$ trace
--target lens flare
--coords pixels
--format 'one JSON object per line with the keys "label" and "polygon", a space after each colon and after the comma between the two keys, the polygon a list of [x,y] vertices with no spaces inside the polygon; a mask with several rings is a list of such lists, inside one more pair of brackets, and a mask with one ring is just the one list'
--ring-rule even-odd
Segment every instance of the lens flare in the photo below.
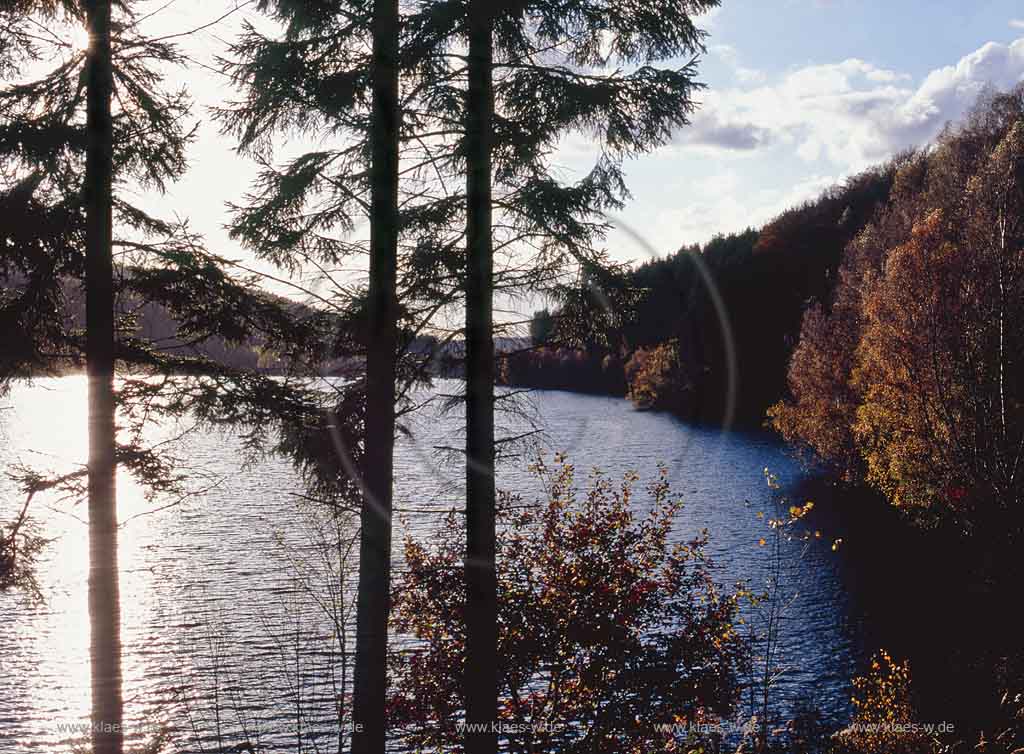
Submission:
{"label": "lens flare", "polygon": [[82,26],[74,26],[71,30],[69,35],[68,42],[74,52],[84,52],[88,50],[90,46],[90,36],[88,30]]}

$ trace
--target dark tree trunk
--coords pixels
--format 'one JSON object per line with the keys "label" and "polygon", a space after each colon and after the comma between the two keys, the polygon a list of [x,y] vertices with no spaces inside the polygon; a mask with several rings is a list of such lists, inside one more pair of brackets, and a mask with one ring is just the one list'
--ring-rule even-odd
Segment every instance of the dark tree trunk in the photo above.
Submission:
{"label": "dark tree trunk", "polygon": [[493,754],[497,749],[497,734],[489,729],[497,714],[497,614],[495,561],[494,394],[492,198],[491,158],[494,100],[492,78],[492,0],[471,0],[469,7],[468,97],[467,102],[467,257],[466,302],[467,544],[465,570],[466,582],[466,658],[464,682],[468,723],[487,725],[487,731],[467,729],[466,748],[468,754]]}
{"label": "dark tree trunk", "polygon": [[91,43],[87,64],[87,156],[84,192],[87,219],[86,258],[86,353],[89,382],[89,447],[88,476],[90,560],[89,595],[91,638],[93,754],[121,754],[123,747],[122,717],[123,713],[122,693],[116,491],[114,361],[115,347],[112,242],[113,138],[111,108],[113,81],[110,37],[111,0],[92,0],[85,3]]}
{"label": "dark tree trunk", "polygon": [[386,672],[391,566],[391,534],[397,331],[398,161],[399,147],[398,68],[398,0],[375,0],[373,27],[373,107],[371,129],[371,242],[369,296],[369,332],[366,370],[367,396],[357,620],[353,715],[355,726],[352,748],[354,754],[384,754],[386,742]]}

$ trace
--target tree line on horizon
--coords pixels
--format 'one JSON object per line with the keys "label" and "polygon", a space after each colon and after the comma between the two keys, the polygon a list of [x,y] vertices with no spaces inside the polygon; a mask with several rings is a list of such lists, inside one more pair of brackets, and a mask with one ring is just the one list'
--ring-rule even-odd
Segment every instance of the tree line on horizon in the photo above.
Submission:
{"label": "tree line on horizon", "polygon": [[[502,375],[509,384],[607,392],[627,397],[640,407],[672,411],[687,419],[722,424],[730,399],[730,372],[736,379],[734,419],[773,427],[811,463],[845,481],[874,488],[917,525],[948,530],[989,549],[985,571],[1019,573],[1019,559],[1011,554],[1024,526],[1021,498],[1024,434],[1022,357],[1024,218],[1024,84],[1010,91],[985,93],[961,123],[948,125],[933,144],[899,154],[779,216],[760,229],[716,237],[702,247],[685,247],[669,257],[646,262],[623,274],[640,298],[613,336],[581,342],[561,329],[562,308],[536,312],[531,332],[535,347],[503,358]],[[718,295],[728,319],[727,332],[713,303]]]}
{"label": "tree line on horizon", "polygon": [[[145,36],[138,3],[101,0],[0,0],[0,75],[12,82],[0,92],[0,272],[6,282],[0,301],[0,384],[85,363],[89,378],[89,463],[57,477],[15,468],[27,500],[0,544],[0,580],[34,495],[55,492],[89,502],[94,754],[123,754],[115,477],[120,467],[158,494],[182,488],[184,460],[143,440],[146,423],[189,416],[201,426],[233,426],[251,453],[275,453],[295,463],[311,498],[333,512],[360,512],[351,751],[383,754],[395,719],[420,746],[491,754],[512,740],[488,727],[530,703],[557,705],[565,726],[546,746],[575,751],[676,750],[689,740],[627,723],[693,720],[732,708],[744,652],[735,633],[736,596],[718,596],[698,540],[666,553],[668,489],[654,485],[654,517],[635,524],[626,505],[633,479],[617,487],[598,478],[581,504],[565,467],[545,508],[520,514],[494,488],[494,469],[507,439],[496,435],[497,382],[518,380],[516,369],[596,374],[601,390],[627,390],[636,403],[702,420],[761,417],[769,406],[779,429],[849,476],[875,484],[905,509],[940,507],[970,532],[1013,534],[1018,530],[1019,348],[1021,94],[995,97],[933,150],[903,155],[754,231],[725,237],[628,271],[614,265],[600,247],[609,226],[604,215],[626,201],[622,163],[665,142],[692,114],[702,33],[694,19],[718,0],[625,4],[604,0],[493,2],[483,0],[261,1],[256,7],[277,25],[271,34],[248,25],[224,54],[223,70],[239,94],[214,114],[261,174],[228,214],[232,238],[285,273],[314,268],[324,284],[301,308],[264,293],[260,276],[241,273],[180,222],[151,215],[130,202],[137,189],[161,190],[186,170],[191,139],[188,96],[165,82],[167,67],[188,64],[171,39]],[[439,353],[463,341],[466,505],[437,551],[407,545],[413,569],[396,588],[390,569],[394,442],[417,386],[428,383]],[[552,296],[558,309],[533,329],[543,348],[499,357],[494,348],[514,327],[493,317],[497,295]],[[168,334],[139,328],[146,307],[160,307],[175,323],[174,344],[259,343],[281,366],[273,377],[251,364],[224,363],[212,351],[167,349]],[[573,184],[560,181],[550,162],[561,137],[582,130],[600,146],[592,171]],[[905,707],[903,668],[888,664],[863,687],[864,722]],[[931,751],[934,741],[880,738],[836,745],[842,752]],[[322,363],[356,359],[366,368],[347,384],[313,383]],[[421,653],[397,658],[388,642],[394,598],[397,624],[425,641]],[[78,51],[51,30],[65,24],[89,29],[90,48]],[[355,257],[369,260],[366,280],[338,279],[330,271]],[[285,160],[274,148],[297,133],[319,148]],[[585,668],[568,700],[556,686],[572,662]],[[70,294],[85,291],[85,322],[67,316]],[[455,719],[475,724],[445,738],[436,723]],[[557,683],[547,696],[534,687],[539,674]],[[711,271],[720,299],[708,292],[700,265]],[[718,305],[729,314],[731,337],[723,337]],[[349,233],[365,221],[370,238],[353,240]],[[534,642],[530,624],[550,632]],[[50,63],[41,79],[24,75]]]}
{"label": "tree line on horizon", "polygon": [[[15,379],[84,363],[89,379],[89,460],[84,469],[57,477],[16,469],[25,497],[53,491],[89,501],[93,754],[121,754],[124,747],[115,479],[119,467],[137,476],[156,495],[185,482],[167,448],[146,447],[142,430],[149,421],[186,416],[206,425],[240,427],[251,452],[276,452],[292,459],[321,502],[361,508],[351,751],[385,752],[394,439],[412,387],[427,380],[427,356],[408,347],[427,331],[465,340],[466,480],[464,579],[466,661],[460,687],[466,720],[484,725],[464,735],[467,752],[496,752],[499,735],[485,726],[498,718],[496,535],[495,336],[504,332],[493,316],[495,294],[572,290],[581,279],[611,275],[599,245],[609,226],[603,215],[626,198],[622,161],[663,144],[692,114],[697,60],[704,35],[693,20],[719,1],[693,0],[662,6],[590,0],[493,3],[488,0],[261,2],[256,7],[277,25],[269,36],[248,25],[225,53],[222,68],[240,95],[214,112],[219,124],[262,169],[250,193],[229,209],[232,237],[285,272],[318,269],[331,291],[302,311],[263,294],[258,276],[242,275],[179,220],[161,219],[129,201],[135,190],[161,191],[186,171],[192,139],[188,91],[170,86],[167,71],[189,64],[171,36],[147,36],[140,3],[105,0],[7,0],[1,3],[0,73],[10,83],[0,92],[1,274],[7,282],[0,305],[0,378],[5,389]],[[188,343],[260,341],[287,366],[282,379],[217,361],[201,351],[178,353],[136,326],[141,308],[162,306],[177,323],[176,338]],[[598,153],[592,170],[573,184],[557,179],[549,162],[562,136],[574,130],[591,136]],[[327,391],[310,386],[309,377],[325,359],[362,358],[363,378]],[[314,139],[324,146],[288,160],[275,156],[275,144],[291,133]],[[369,257],[365,285],[330,276],[341,259]],[[85,323],[65,315],[69,280],[85,291]],[[89,31],[88,49],[78,49],[60,33],[78,26]],[[365,243],[347,235],[364,220],[370,229]]]}

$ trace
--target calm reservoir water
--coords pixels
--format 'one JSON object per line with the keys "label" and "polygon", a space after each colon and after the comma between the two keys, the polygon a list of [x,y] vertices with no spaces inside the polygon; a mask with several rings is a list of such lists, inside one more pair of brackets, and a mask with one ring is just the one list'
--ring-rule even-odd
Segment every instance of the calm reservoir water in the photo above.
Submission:
{"label": "calm reservoir water", "polygon": [[[177,450],[204,473],[196,493],[180,501],[147,501],[128,477],[119,480],[125,696],[129,739],[140,742],[161,726],[171,726],[180,742],[200,739],[208,752],[258,736],[267,751],[296,751],[298,739],[308,751],[336,751],[332,728],[333,700],[347,691],[337,670],[339,649],[350,637],[338,634],[330,612],[346,602],[332,564],[319,555],[324,525],[301,507],[301,484],[288,464],[272,457],[243,467],[238,438],[216,433],[190,433]],[[757,512],[776,513],[779,496],[802,482],[801,471],[778,441],[767,435],[691,427],[669,416],[635,411],[626,400],[541,390],[530,397],[528,409],[546,432],[541,442],[548,451],[566,451],[579,470],[596,466],[615,475],[633,469],[646,481],[665,463],[674,490],[687,502],[674,535],[683,539],[707,527],[720,582],[763,584],[769,559],[757,541],[769,531]],[[32,504],[41,532],[52,539],[37,570],[45,601],[37,604],[16,593],[0,594],[0,752],[70,753],[89,717],[87,546],[84,506],[49,499]],[[785,592],[796,597],[786,614],[781,662],[788,668],[779,687],[781,713],[805,695],[835,723],[848,718],[849,681],[862,654],[863,622],[844,586],[842,550],[834,554],[828,535],[808,546],[790,542]],[[75,377],[19,385],[0,404],[0,468],[19,463],[66,469],[85,459],[85,380]],[[459,444],[459,419],[429,407],[410,421],[411,437],[400,440],[396,462],[397,550],[405,533],[428,539],[438,527],[438,512],[460,505],[461,468],[445,460],[435,447]],[[500,470],[498,485],[534,498],[540,488],[519,459]],[[23,499],[8,478],[0,479],[0,510],[7,521]],[[778,474],[783,490],[774,493],[765,485],[764,468]],[[439,382],[438,392],[457,391],[457,383]],[[522,430],[522,420],[509,418],[507,431]]]}

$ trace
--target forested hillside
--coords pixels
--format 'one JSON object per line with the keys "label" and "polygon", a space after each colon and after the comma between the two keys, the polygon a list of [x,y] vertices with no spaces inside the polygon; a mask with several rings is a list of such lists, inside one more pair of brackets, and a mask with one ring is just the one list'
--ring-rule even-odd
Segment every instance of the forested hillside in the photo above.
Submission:
{"label": "forested hillside", "polygon": [[899,166],[889,203],[846,249],[833,294],[808,309],[788,373],[789,396],[770,410],[773,424],[788,440],[808,450],[850,480],[872,484],[894,504],[922,523],[949,525],[986,543],[987,558],[995,558],[996,545],[1020,541],[1019,505],[1024,496],[1020,471],[1024,441],[1024,106],[1024,86],[983,103],[960,128],[946,132],[932,149],[907,159]]}
{"label": "forested hillside", "polygon": [[[544,348],[509,359],[505,371],[510,383],[627,394],[641,407],[675,411],[686,418],[718,423],[725,417],[731,391],[734,399],[733,418],[742,422],[761,422],[768,407],[783,396],[788,360],[798,337],[804,311],[811,302],[829,300],[845,247],[887,201],[897,169],[912,157],[906,154],[830,188],[817,198],[786,211],[762,228],[716,237],[704,246],[685,246],[669,257],[649,261],[630,271],[625,284],[638,290],[639,302],[621,333],[616,350],[588,344],[587,353],[560,348],[560,333],[556,323]],[[735,368],[730,370],[730,346],[734,348]],[[717,296],[724,311],[726,327],[716,305]],[[701,266],[712,283],[709,287]]]}
{"label": "forested hillside", "polygon": [[[642,353],[663,343],[674,343],[678,354],[667,378],[683,396],[669,400],[656,388],[650,400],[657,404],[668,400],[685,415],[706,421],[718,421],[725,413],[730,382],[728,348],[730,337],[735,349],[735,417],[758,422],[767,407],[782,394],[787,361],[799,331],[803,311],[809,302],[829,298],[844,248],[887,199],[899,160],[860,174],[799,207],[788,210],[760,230],[718,237],[701,248],[684,248],[671,257],[646,263],[634,271],[633,281],[646,293],[626,338]],[[729,328],[725,332],[714,302],[714,294],[720,296]],[[696,266],[702,261],[715,285],[710,290]],[[645,370],[639,365],[634,377],[646,380]]]}
{"label": "forested hillside", "polygon": [[[1013,248],[1020,215],[1014,174],[1022,95],[1020,86],[1012,93],[985,97],[963,124],[948,127],[934,145],[903,153],[824,192],[821,196],[784,212],[762,228],[716,237],[704,246],[687,246],[668,257],[649,261],[629,271],[624,284],[637,292],[637,304],[614,337],[581,348],[566,335],[559,310],[535,314],[534,351],[507,358],[504,373],[509,383],[627,395],[638,407],[673,411],[688,419],[712,422],[762,423],[770,406],[775,426],[793,441],[854,476],[882,481],[887,475],[864,447],[870,430],[857,422],[869,384],[853,373],[866,364],[855,357],[860,341],[864,285],[885,268],[885,260],[909,257],[906,244],[919,245],[918,256],[946,265],[942,244],[952,244],[975,270],[984,267],[984,250],[994,244]],[[999,399],[985,399],[1007,407],[989,417],[1000,426],[1011,421],[1012,341],[1014,279],[1006,265],[993,267],[992,300],[1004,302],[1001,309],[960,308],[963,291],[942,289],[932,316],[952,330],[973,326],[957,318],[969,313],[980,324],[987,316],[1002,329],[970,347],[1004,359]],[[903,312],[921,295],[939,295],[926,287],[931,263],[891,284],[893,301],[904,294]],[[922,346],[913,359],[971,353],[967,350],[942,352]],[[935,376],[946,389],[967,377]],[[978,286],[979,282],[965,278],[963,286]],[[982,231],[1007,235],[988,238]]]}
{"label": "forested hillside", "polygon": [[[182,357],[201,356],[223,365],[235,368],[274,372],[284,369],[286,364],[279,354],[266,347],[260,339],[246,336],[233,341],[221,336],[192,338],[188,332],[166,307],[155,301],[142,302],[122,300],[118,303],[119,325],[125,335],[153,345],[157,349]],[[65,281],[61,288],[62,295],[61,304],[68,329],[85,331],[85,296],[79,285],[71,281]],[[0,284],[0,300],[15,300],[24,294],[24,282],[15,275]],[[296,303],[266,294],[268,303],[275,301],[293,310],[298,318],[318,316],[315,311]],[[83,366],[54,353],[50,366],[57,371],[73,370]],[[343,369],[346,365],[340,361],[323,365],[326,371]],[[19,330],[13,325],[4,329],[4,336],[15,339]],[[5,314],[12,313],[4,307]]]}

